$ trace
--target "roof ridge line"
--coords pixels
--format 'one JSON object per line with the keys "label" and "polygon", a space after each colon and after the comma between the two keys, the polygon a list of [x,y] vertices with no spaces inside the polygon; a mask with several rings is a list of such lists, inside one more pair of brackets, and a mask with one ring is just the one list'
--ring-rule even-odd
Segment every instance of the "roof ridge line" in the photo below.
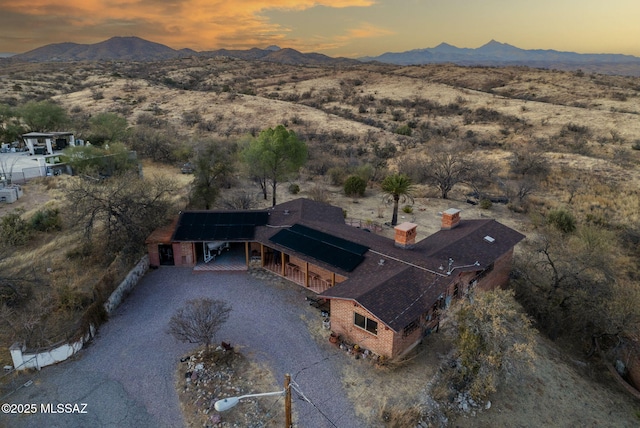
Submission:
{"label": "roof ridge line", "polygon": [[430,273],[438,275],[444,277],[448,277],[448,275],[420,266],[410,262],[408,262],[399,258],[394,257],[387,254],[382,253],[375,250],[370,249],[367,251],[369,251],[375,254],[386,257],[390,259],[407,265],[416,268],[426,271]]}
{"label": "roof ridge line", "polygon": [[[430,257],[434,252],[440,251],[445,248],[447,248],[455,244],[477,230],[484,225],[493,222],[497,222],[493,217],[488,219],[467,219],[464,221],[470,221],[477,222],[480,224],[470,232],[464,235],[459,236],[458,238],[449,242],[445,245],[434,249],[425,254]],[[427,241],[431,237],[435,235],[435,234],[430,235],[419,242],[420,243]],[[448,232],[451,230],[444,230],[440,230],[435,233],[442,232]]]}

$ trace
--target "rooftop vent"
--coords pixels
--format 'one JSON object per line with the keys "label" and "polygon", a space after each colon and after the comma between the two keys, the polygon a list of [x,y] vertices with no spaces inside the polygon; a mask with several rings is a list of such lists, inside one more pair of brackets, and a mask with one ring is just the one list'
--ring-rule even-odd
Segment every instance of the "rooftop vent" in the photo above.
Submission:
{"label": "rooftop vent", "polygon": [[494,243],[495,242],[495,238],[492,237],[488,235],[483,238],[486,242],[490,243]]}
{"label": "rooftop vent", "polygon": [[384,259],[380,259],[378,263],[379,266],[383,266],[385,264],[385,260]]}
{"label": "rooftop vent", "polygon": [[284,215],[289,215],[290,213],[291,212],[287,209],[284,210]]}

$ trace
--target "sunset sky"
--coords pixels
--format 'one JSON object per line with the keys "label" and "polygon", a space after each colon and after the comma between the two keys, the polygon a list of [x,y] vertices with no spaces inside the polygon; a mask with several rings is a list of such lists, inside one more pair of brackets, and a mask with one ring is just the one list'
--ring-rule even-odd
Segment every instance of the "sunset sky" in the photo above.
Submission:
{"label": "sunset sky", "polygon": [[89,44],[99,42],[114,36],[136,36],[176,48],[191,48],[198,51],[222,48],[237,49],[275,45],[292,48],[305,52],[318,52],[333,56],[356,57],[431,47],[445,41],[459,47],[477,48],[492,39],[526,49],[551,49],[584,53],[621,53],[640,56],[640,0],[271,0],[267,1],[251,0],[75,0],[61,1],[39,0],[0,0],[0,52],[22,53],[51,43],[70,42]]}

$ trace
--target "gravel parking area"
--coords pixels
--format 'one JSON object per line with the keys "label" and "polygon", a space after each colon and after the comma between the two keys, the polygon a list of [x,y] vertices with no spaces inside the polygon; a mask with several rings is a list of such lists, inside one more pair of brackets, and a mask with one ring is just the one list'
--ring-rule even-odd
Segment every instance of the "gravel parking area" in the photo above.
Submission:
{"label": "gravel parking area", "polygon": [[11,427],[130,427],[184,427],[175,390],[175,369],[179,358],[196,346],[177,342],[166,332],[167,324],[176,309],[189,299],[207,297],[226,300],[234,307],[229,319],[220,332],[217,338],[231,343],[248,357],[267,365],[279,380],[289,372],[313,404],[297,399],[293,404],[299,427],[360,427],[365,425],[356,415],[343,389],[341,378],[341,366],[346,361],[344,355],[327,343],[319,343],[310,336],[304,319],[320,319],[319,314],[305,303],[305,290],[293,284],[262,280],[267,274],[227,273],[194,273],[186,268],[161,268],[148,273],[125,302],[102,328],[93,343],[72,360],[40,371],[33,385],[21,389],[4,400],[11,403],[36,403],[39,409],[42,403],[87,403],[86,414],[68,414],[2,415],[0,421]]}

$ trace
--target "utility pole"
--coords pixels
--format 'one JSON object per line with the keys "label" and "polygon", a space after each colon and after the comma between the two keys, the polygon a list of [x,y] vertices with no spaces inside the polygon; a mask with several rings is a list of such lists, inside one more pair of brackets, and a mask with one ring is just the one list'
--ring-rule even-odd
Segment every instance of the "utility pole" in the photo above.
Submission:
{"label": "utility pole", "polygon": [[286,373],[284,382],[285,398],[285,428],[292,428],[292,403],[290,383],[291,378],[290,374]]}

